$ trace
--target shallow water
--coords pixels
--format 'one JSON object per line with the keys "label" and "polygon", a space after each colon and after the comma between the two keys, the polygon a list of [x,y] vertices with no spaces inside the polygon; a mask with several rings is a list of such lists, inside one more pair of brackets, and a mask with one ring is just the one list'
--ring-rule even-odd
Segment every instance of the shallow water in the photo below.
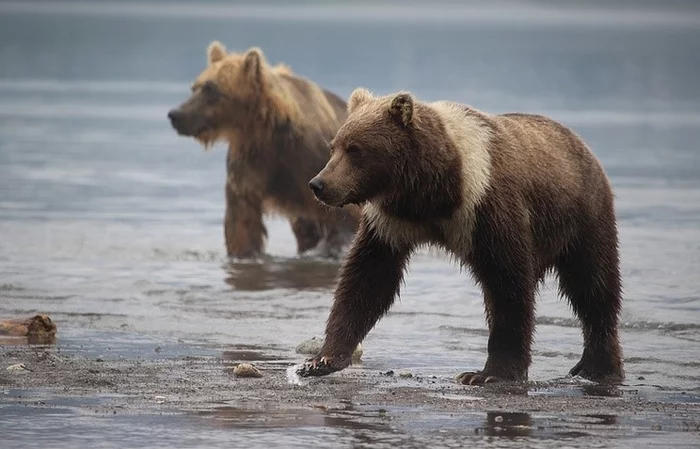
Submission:
{"label": "shallow water", "polygon": [[[382,93],[408,88],[424,99],[454,99],[491,112],[522,110],[549,114],[580,132],[602,161],[615,186],[621,238],[625,296],[622,337],[629,385],[665,392],[700,392],[700,90],[696,76],[700,61],[700,13],[697,8],[662,10],[631,21],[627,14],[580,15],[558,11],[557,21],[521,5],[502,17],[482,7],[449,16],[448,23],[408,7],[392,19],[379,14],[364,22],[343,10],[324,9],[316,16],[264,19],[271,10],[251,8],[240,18],[235,7],[217,4],[219,15],[190,14],[182,2],[159,2],[151,8],[119,5],[102,10],[84,9],[73,1],[62,12],[11,1],[0,5],[0,318],[47,312],[59,326],[58,347],[90,356],[148,357],[155,346],[176,347],[175,354],[263,348],[294,361],[297,342],[323,333],[338,264],[296,258],[290,226],[276,217],[269,220],[268,259],[249,263],[228,262],[224,255],[222,225],[225,150],[203,153],[195,142],[176,136],[166,119],[166,111],[186,97],[190,80],[203,68],[206,44],[217,38],[238,51],[257,44],[272,62],[287,61],[295,71],[346,97],[359,84]],[[469,276],[437,254],[424,253],[413,259],[400,300],[365,340],[364,370],[410,369],[428,375],[449,376],[484,364],[487,336],[480,293]],[[541,292],[531,380],[544,382],[563,377],[580,357],[581,337],[577,323],[550,280]],[[191,442],[218,447],[232,429],[262,446],[281,433],[304,443],[308,431],[317,438],[351,432],[358,420],[303,412],[294,424],[270,415],[276,432],[249,433],[258,418],[225,408],[208,412],[214,440]],[[102,419],[78,416],[64,432],[121,432],[133,447],[167,445],[137,431],[173,424],[166,417]],[[0,413],[11,424],[14,439],[26,447],[36,420],[57,427],[76,412],[59,404],[50,412],[3,406]],[[436,416],[433,420],[404,419],[407,429],[459,427],[454,418]],[[551,425],[538,429],[522,431],[543,438],[559,438]],[[362,432],[381,442],[386,429],[363,427]],[[594,423],[603,431],[608,422],[602,418]]]}

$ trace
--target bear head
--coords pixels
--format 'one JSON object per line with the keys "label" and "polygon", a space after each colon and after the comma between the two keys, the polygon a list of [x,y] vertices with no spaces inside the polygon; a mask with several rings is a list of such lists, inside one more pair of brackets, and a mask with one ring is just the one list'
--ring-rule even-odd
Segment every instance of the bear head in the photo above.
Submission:
{"label": "bear head", "polygon": [[255,47],[243,53],[228,52],[220,42],[214,40],[207,49],[208,65],[198,76],[192,85],[190,98],[168,113],[168,117],[178,134],[196,138],[207,148],[218,140],[225,139],[227,132],[239,129],[245,129],[270,112],[271,106],[266,99],[266,92],[274,82],[274,76],[291,76],[291,69],[285,65],[269,67],[261,50]]}
{"label": "bear head", "polygon": [[330,206],[341,207],[347,204],[360,204],[377,201],[393,209],[424,195],[435,187],[433,180],[459,167],[459,156],[442,148],[454,147],[439,116],[429,104],[418,102],[410,93],[402,92],[392,95],[376,97],[364,88],[358,88],[352,93],[348,103],[349,116],[330,143],[331,154],[326,166],[308,183],[318,200]]}

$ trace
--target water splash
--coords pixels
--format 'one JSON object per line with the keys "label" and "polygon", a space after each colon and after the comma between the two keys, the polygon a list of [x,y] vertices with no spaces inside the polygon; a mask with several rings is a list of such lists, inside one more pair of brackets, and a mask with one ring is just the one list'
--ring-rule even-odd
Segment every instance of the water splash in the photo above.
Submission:
{"label": "water splash", "polygon": [[287,378],[289,384],[294,385],[304,386],[307,384],[301,381],[301,377],[297,373],[298,370],[302,368],[302,364],[297,364],[291,366],[287,368],[286,372]]}

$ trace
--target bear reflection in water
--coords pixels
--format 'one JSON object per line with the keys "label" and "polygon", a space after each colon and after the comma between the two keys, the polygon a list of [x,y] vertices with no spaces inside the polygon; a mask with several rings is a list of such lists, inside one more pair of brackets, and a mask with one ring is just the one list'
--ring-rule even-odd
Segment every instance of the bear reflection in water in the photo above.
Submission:
{"label": "bear reflection in water", "polygon": [[260,291],[274,289],[315,290],[319,289],[326,290],[332,288],[336,281],[339,264],[335,263],[300,259],[266,261],[261,263],[232,262],[226,263],[223,267],[225,274],[224,281],[235,290],[242,291]]}

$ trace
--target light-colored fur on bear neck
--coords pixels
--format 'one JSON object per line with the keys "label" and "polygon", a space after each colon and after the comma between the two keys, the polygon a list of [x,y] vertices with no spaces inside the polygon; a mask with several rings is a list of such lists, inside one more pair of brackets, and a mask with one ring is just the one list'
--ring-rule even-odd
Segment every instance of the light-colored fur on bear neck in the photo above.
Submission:
{"label": "light-colored fur on bear neck", "polygon": [[433,241],[425,225],[403,220],[386,212],[375,202],[369,202],[364,207],[364,214],[379,236],[395,249],[412,249],[417,246],[426,245],[435,245],[443,248],[464,264],[471,247],[472,234],[475,224],[475,208],[485,196],[490,181],[491,171],[491,161],[489,149],[492,139],[492,130],[482,121],[487,118],[487,114],[471,109],[468,113],[463,105],[451,102],[440,101],[426,104],[440,118],[448,135],[454,143],[460,157],[462,168],[462,204],[452,217],[435,221],[429,225],[437,225],[444,237],[444,241]]}

